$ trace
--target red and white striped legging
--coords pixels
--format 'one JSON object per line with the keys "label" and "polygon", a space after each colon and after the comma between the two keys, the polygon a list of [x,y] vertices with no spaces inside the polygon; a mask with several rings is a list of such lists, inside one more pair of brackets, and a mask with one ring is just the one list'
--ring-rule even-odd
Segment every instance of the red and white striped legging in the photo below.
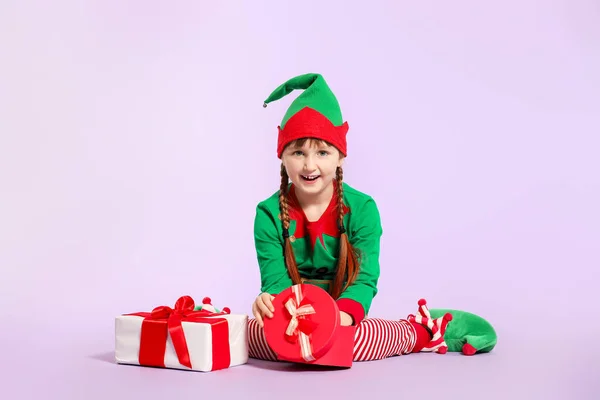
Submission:
{"label": "red and white striped legging", "polygon": [[[353,361],[365,361],[378,360],[393,356],[411,353],[417,344],[417,331],[412,323],[406,320],[389,320],[377,318],[366,318],[359,323],[356,328]],[[248,327],[249,347],[249,356],[253,358],[275,361],[277,360],[275,353],[268,346],[263,330],[254,319],[250,319]]]}

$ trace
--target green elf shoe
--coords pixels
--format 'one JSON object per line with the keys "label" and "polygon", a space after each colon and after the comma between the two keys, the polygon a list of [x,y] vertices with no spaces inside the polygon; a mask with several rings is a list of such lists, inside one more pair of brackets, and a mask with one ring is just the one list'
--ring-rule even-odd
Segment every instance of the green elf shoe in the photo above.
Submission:
{"label": "green elf shoe", "polygon": [[452,321],[448,324],[444,333],[444,340],[447,346],[448,352],[460,352],[466,355],[471,355],[490,352],[496,346],[497,340],[497,335],[493,326],[485,319],[472,313],[460,310],[448,309],[437,309],[429,309],[429,318],[436,319],[448,314],[452,314]]}
{"label": "green elf shoe", "polygon": [[225,307],[221,310],[218,309],[212,305],[212,301],[209,297],[205,297],[202,301],[202,305],[198,305],[194,307],[195,312],[196,311],[200,311],[202,310],[207,311],[211,313],[222,313],[229,314],[230,312],[229,308]]}

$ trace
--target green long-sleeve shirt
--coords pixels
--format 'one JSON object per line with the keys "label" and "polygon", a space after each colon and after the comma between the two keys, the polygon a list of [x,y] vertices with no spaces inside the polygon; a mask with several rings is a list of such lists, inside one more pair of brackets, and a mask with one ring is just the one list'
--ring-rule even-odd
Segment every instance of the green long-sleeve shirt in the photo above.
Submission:
{"label": "green long-sleeve shirt", "polygon": [[[373,299],[377,293],[377,285],[380,274],[379,255],[382,230],[379,212],[376,204],[372,197],[361,192],[343,183],[343,197],[346,208],[344,223],[350,242],[360,253],[360,267],[357,280],[343,292],[337,302],[339,309],[346,312],[352,316],[355,324],[359,323],[369,311]],[[318,221],[309,222],[298,203],[294,193],[295,187],[290,184],[290,199],[289,203],[290,225],[289,233],[301,277],[311,280],[332,280],[335,275],[339,245],[339,234],[337,226],[337,196],[335,192],[327,209]],[[261,291],[275,295],[293,285],[284,262],[284,243],[279,204],[279,191],[257,204],[254,228],[254,238],[261,278]],[[317,284],[327,290],[327,285]]]}

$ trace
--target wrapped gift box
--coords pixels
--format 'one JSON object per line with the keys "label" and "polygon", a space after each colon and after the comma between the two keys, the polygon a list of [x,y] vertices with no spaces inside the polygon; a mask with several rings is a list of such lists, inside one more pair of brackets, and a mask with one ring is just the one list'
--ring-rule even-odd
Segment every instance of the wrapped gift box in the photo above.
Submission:
{"label": "wrapped gift box", "polygon": [[205,372],[218,370],[244,364],[248,362],[248,316],[243,314],[230,314],[227,308],[220,312],[214,312],[206,310],[195,310],[194,300],[188,296],[182,296],[176,303],[174,307],[160,306],[149,312],[142,312],[117,316],[115,323],[115,358],[117,363],[156,367],[201,371]]}
{"label": "wrapped gift box", "polygon": [[307,284],[297,284],[283,291],[274,298],[273,303],[275,311],[273,317],[264,319],[264,329],[267,342],[271,348],[276,354],[279,360],[300,363],[342,367],[352,367],[355,329],[355,326],[340,326],[340,312],[334,299],[323,289],[315,285]]}

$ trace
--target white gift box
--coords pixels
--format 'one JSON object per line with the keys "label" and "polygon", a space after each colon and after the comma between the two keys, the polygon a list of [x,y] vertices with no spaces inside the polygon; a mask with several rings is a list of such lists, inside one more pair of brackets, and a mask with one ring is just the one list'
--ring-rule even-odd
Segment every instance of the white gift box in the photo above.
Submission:
{"label": "white gift box", "polygon": [[[192,370],[206,372],[214,370],[213,365],[213,341],[211,324],[204,322],[181,321],[181,324],[187,344]],[[115,361],[120,364],[141,365],[139,359],[142,325],[145,317],[134,315],[121,315],[116,317],[115,324]],[[205,318],[226,319],[228,325],[230,361],[227,368],[245,364],[248,360],[248,316],[243,314],[219,314],[212,316],[206,316]],[[191,370],[187,366],[181,364],[176,353],[170,333],[167,333],[166,347],[164,357],[164,368]]]}

